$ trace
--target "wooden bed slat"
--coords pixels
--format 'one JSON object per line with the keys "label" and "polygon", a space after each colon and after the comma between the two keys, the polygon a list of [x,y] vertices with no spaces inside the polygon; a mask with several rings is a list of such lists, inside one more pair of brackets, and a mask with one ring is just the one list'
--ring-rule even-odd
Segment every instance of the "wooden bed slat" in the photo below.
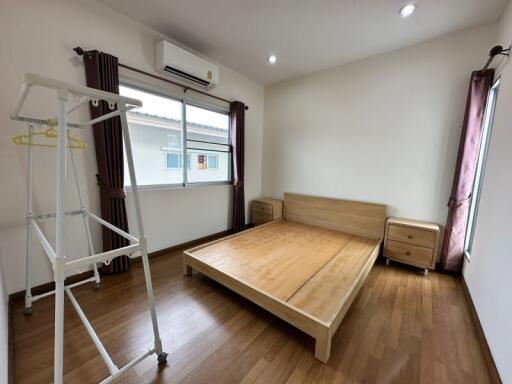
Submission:
{"label": "wooden bed slat", "polygon": [[[253,286],[263,290],[285,302],[293,295],[337,254],[344,247],[352,240],[353,236],[322,228],[286,221],[279,221],[270,226],[263,227],[261,230],[243,233],[236,237],[210,246],[194,252],[193,256],[225,273],[235,276]],[[225,256],[236,254],[236,258]]]}
{"label": "wooden bed slat", "polygon": [[358,278],[363,272],[365,267],[368,262],[368,256],[375,248],[379,246],[380,241],[367,238],[357,237],[353,237],[351,241],[317,273],[292,297],[287,302],[326,322],[331,323],[338,312],[340,307],[346,302],[353,287],[359,279]]}

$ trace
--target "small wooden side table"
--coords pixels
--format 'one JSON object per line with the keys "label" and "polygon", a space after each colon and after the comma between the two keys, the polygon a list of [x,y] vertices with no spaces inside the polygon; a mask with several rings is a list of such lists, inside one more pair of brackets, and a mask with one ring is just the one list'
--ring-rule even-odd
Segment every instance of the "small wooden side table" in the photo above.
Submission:
{"label": "small wooden side table", "polygon": [[426,276],[429,269],[434,270],[437,258],[440,229],[437,224],[401,218],[391,217],[386,220],[384,247],[384,255],[387,259],[385,264],[389,265],[389,261],[392,260],[423,268]]}

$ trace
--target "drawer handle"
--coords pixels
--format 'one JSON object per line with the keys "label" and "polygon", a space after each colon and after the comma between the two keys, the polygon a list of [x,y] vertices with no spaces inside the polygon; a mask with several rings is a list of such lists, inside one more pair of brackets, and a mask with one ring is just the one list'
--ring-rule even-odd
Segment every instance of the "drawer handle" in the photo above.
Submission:
{"label": "drawer handle", "polygon": [[408,256],[410,256],[410,251],[406,251],[405,254]]}
{"label": "drawer handle", "polygon": [[413,239],[413,236],[411,235],[406,236],[409,238],[407,239]]}

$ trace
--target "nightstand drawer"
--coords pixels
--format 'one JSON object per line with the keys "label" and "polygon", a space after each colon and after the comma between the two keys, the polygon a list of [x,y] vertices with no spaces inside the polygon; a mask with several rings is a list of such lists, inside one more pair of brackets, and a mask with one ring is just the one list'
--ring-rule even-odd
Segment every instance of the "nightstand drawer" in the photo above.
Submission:
{"label": "nightstand drawer", "polygon": [[251,220],[252,224],[257,225],[263,224],[280,218],[282,217],[282,201],[277,199],[269,198],[258,198],[260,199],[253,200],[251,206]]}
{"label": "nightstand drawer", "polygon": [[434,253],[433,249],[423,247],[410,244],[403,243],[391,240],[388,240],[386,246],[385,252],[385,256],[393,259],[418,266],[426,268],[431,266],[433,262],[432,258]]}
{"label": "nightstand drawer", "polygon": [[265,212],[258,211],[253,209],[252,211],[252,215],[251,220],[254,225],[260,225],[269,222],[273,220],[273,217],[271,213],[270,214]]}
{"label": "nightstand drawer", "polygon": [[263,202],[254,201],[252,204],[252,211],[253,213],[257,212],[265,214],[272,216],[273,214],[273,207],[271,204],[261,203]]}
{"label": "nightstand drawer", "polygon": [[429,248],[433,249],[435,244],[436,234],[435,232],[406,226],[396,225],[391,224],[389,227],[388,237],[389,239],[401,242]]}

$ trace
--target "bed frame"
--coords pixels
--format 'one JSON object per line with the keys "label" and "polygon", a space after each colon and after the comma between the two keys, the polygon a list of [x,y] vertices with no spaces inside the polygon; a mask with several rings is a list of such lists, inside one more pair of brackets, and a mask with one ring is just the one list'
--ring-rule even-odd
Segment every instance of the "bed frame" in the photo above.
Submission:
{"label": "bed frame", "polygon": [[[195,269],[253,302],[316,339],[315,357],[325,363],[330,357],[331,340],[377,258],[383,238],[386,214],[385,205],[285,193],[283,218],[185,251],[183,257],[184,274],[190,276]],[[277,251],[269,255],[269,250],[274,240]],[[283,284],[267,277],[273,273]],[[293,243],[303,241],[300,249]],[[262,244],[266,244],[266,255],[262,251]],[[290,267],[282,266],[286,261],[291,262]],[[251,269],[250,263],[258,266]]]}

